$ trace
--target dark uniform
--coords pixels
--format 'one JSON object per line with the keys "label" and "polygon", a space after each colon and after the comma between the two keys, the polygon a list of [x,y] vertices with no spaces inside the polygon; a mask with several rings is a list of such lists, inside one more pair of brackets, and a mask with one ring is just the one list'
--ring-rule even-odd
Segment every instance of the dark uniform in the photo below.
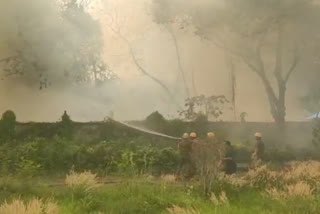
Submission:
{"label": "dark uniform", "polygon": [[234,156],[235,156],[233,147],[229,141],[227,141],[225,145],[225,148],[224,157],[222,161],[222,169],[227,175],[234,174],[237,170],[237,166],[235,161],[234,160]]}
{"label": "dark uniform", "polygon": [[255,167],[259,166],[262,162],[264,159],[265,146],[262,140],[261,139],[260,137],[259,139],[257,139],[253,155],[252,156],[252,166]]}
{"label": "dark uniform", "polygon": [[178,175],[188,178],[192,177],[194,173],[194,166],[192,160],[191,153],[192,155],[192,141],[188,139],[182,139],[178,144],[180,160],[179,161]]}
{"label": "dark uniform", "polygon": [[260,139],[258,139],[255,146],[255,155],[257,160],[263,160],[264,158],[265,146],[262,140]]}

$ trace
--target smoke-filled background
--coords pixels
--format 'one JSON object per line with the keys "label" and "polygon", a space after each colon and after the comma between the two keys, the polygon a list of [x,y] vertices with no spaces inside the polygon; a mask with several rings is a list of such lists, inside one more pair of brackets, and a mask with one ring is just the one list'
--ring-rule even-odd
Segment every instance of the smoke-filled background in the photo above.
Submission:
{"label": "smoke-filled background", "polygon": [[[1,62],[0,111],[11,109],[15,111],[19,121],[56,121],[64,110],[68,111],[73,120],[84,121],[101,120],[112,111],[117,119],[125,120],[142,119],[152,112],[158,110],[165,116],[176,117],[179,106],[183,106],[185,97],[203,94],[208,95],[224,95],[230,100],[232,96],[232,79],[229,70],[225,51],[197,35],[195,27],[191,24],[181,26],[181,22],[160,23],[155,19],[160,16],[167,16],[170,10],[159,8],[155,1],[149,0],[132,1],[128,0],[74,1],[34,0],[30,1],[13,0],[0,2],[0,58]],[[223,120],[239,120],[238,115],[242,112],[248,112],[248,121],[273,121],[265,89],[260,78],[251,71],[240,59],[234,58],[236,81],[236,119],[233,111],[226,107]],[[286,102],[286,120],[304,120],[307,114],[301,103],[301,99],[315,84],[318,76],[316,60],[310,57],[311,52],[304,52],[304,61],[298,64],[287,85]],[[202,10],[208,7],[209,1],[190,0],[185,4],[174,0],[172,11],[178,10],[179,12],[192,9]],[[210,3],[210,7],[221,7],[222,1],[216,0],[216,4]]]}

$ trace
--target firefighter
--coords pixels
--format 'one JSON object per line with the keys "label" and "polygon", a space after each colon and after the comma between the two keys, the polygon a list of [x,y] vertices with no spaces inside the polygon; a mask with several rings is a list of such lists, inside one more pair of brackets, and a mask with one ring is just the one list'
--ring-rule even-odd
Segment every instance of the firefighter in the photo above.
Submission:
{"label": "firefighter", "polygon": [[256,141],[255,147],[251,159],[252,157],[252,164],[255,166],[260,165],[264,158],[265,147],[264,142],[262,140],[262,134],[260,132],[256,132],[258,133],[255,133],[255,137]]}
{"label": "firefighter", "polygon": [[223,171],[228,175],[233,174],[237,171],[237,167],[236,163],[234,159],[234,151],[233,146],[232,146],[230,141],[225,141],[225,151],[224,156],[222,162],[222,171]]}
{"label": "firefighter", "polygon": [[214,144],[216,143],[215,133],[213,132],[208,132],[207,135],[207,143]]}
{"label": "firefighter", "polygon": [[195,132],[191,132],[190,135],[190,140],[194,143],[198,143],[198,141],[197,134]]}
{"label": "firefighter", "polygon": [[179,161],[178,176],[188,179],[192,177],[194,173],[194,167],[192,161],[191,155],[192,151],[192,141],[190,138],[188,133],[184,133],[182,137],[182,138],[178,144],[179,157]]}

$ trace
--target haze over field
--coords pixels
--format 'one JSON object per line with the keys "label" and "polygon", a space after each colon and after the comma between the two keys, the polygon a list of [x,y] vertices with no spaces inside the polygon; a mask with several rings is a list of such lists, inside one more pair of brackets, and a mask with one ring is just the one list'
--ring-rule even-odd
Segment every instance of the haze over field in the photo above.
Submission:
{"label": "haze over field", "polygon": [[[166,27],[154,22],[152,0],[108,0],[94,1],[89,5],[87,10],[93,18],[88,18],[86,14],[76,14],[65,19],[61,18],[61,10],[54,2],[41,0],[27,1],[12,0],[0,2],[0,59],[16,55],[17,51],[22,51],[28,62],[37,61],[41,71],[7,76],[3,71],[0,86],[0,112],[10,109],[15,111],[19,121],[56,121],[64,110],[68,111],[73,120],[84,121],[101,120],[113,110],[116,119],[126,120],[143,119],[152,112],[158,110],[165,116],[177,117],[177,105],[170,99],[161,86],[142,73],[133,59],[132,54],[140,65],[150,74],[165,84],[181,106],[187,96],[180,71],[173,39]],[[190,96],[203,94],[208,95],[224,95],[230,100],[232,95],[232,85],[231,76],[225,60],[225,52],[211,43],[196,35],[193,27],[182,28],[177,24],[172,24],[170,28],[175,36],[178,45],[181,62]],[[248,112],[248,121],[273,121],[264,86],[260,78],[256,75],[239,59],[235,59],[236,91],[236,112],[237,116],[242,112]],[[307,115],[300,102],[300,98],[307,93],[319,75],[317,63],[310,63],[310,53],[305,53],[306,60],[298,64],[287,85],[286,104],[286,120],[303,120]],[[94,46],[86,55],[101,53],[103,61],[114,74],[118,76],[117,80],[104,82],[100,84],[89,80],[94,74],[90,73],[87,77],[80,76],[87,81],[77,83],[69,80],[78,70],[73,64],[73,55],[79,51],[78,47],[88,42]],[[189,0],[188,5],[199,10],[207,6],[208,0]],[[227,108],[222,120],[234,120],[234,112]],[[47,82],[47,87],[39,91],[39,80]],[[223,4],[217,0],[216,8]],[[266,56],[267,60],[272,61],[272,57]],[[4,70],[6,65],[0,64]]]}

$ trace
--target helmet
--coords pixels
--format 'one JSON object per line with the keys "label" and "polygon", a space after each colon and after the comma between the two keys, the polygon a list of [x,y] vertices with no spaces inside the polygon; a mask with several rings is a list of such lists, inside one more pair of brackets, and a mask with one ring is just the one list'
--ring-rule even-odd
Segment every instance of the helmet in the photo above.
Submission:
{"label": "helmet", "polygon": [[191,132],[190,135],[190,137],[195,138],[197,137],[197,134],[195,132]]}
{"label": "helmet", "polygon": [[262,136],[260,132],[256,132],[255,135],[255,137],[257,137],[261,138]]}
{"label": "helmet", "polygon": [[188,139],[189,138],[189,134],[187,133],[185,133],[182,135],[182,139]]}
{"label": "helmet", "polygon": [[215,133],[213,132],[209,132],[208,134],[207,132],[207,137],[210,138],[211,138],[215,137]]}

